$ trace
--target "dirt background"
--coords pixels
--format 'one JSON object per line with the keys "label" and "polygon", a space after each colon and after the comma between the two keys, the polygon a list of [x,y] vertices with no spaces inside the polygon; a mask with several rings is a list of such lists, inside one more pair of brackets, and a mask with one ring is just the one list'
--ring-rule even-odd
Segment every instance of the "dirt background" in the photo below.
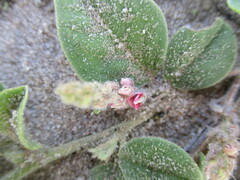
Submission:
{"label": "dirt background", "polygon": [[[70,67],[61,49],[57,34],[55,20],[53,0],[16,0],[7,8],[2,9],[0,13],[0,80],[7,88],[23,85],[29,85],[29,98],[25,115],[27,124],[26,125],[29,132],[33,138],[48,146],[56,146],[103,130],[131,118],[137,112],[132,109],[114,111],[108,110],[97,115],[94,114],[90,111],[84,111],[72,106],[64,105],[54,91],[58,84],[62,82],[67,82],[79,79]],[[146,110],[157,109],[156,115],[129,133],[129,137],[150,136],[162,137],[176,143],[182,147],[186,147],[197,134],[204,128],[214,121],[219,121],[218,117],[210,110],[209,101],[213,98],[217,98],[224,94],[224,88],[227,80],[211,89],[194,92],[185,92],[176,90],[162,80],[161,71],[155,82],[149,86],[143,87],[144,91],[149,95],[149,98],[141,110]],[[156,0],[165,14],[169,30],[169,38],[181,27],[184,26],[195,28],[201,28],[210,24],[214,21],[215,17],[221,16],[232,25],[240,43],[240,16],[232,12],[225,4],[225,0]],[[65,158],[63,158],[36,172],[25,179],[31,180],[83,180],[88,179],[89,169],[100,162],[96,159],[92,158],[90,153],[84,151],[75,153]],[[169,96],[163,99],[156,108],[150,105],[154,101],[154,97],[164,92],[168,92]],[[5,165],[3,160],[0,164],[0,169]],[[240,179],[240,177],[235,176],[236,179]]]}

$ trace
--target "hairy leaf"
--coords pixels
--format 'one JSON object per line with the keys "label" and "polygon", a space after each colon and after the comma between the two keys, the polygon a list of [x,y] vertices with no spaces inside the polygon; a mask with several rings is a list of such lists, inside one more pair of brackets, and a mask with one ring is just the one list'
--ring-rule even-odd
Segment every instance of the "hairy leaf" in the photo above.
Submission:
{"label": "hairy leaf", "polygon": [[96,81],[119,80],[123,77],[133,77],[139,83],[143,82],[149,79],[149,74],[158,72],[160,66],[162,65],[167,45],[167,26],[162,12],[159,7],[155,4],[153,0],[101,0],[55,0],[55,6],[56,12],[58,33],[63,50],[71,65],[82,80],[89,81]]}
{"label": "hairy leaf", "polygon": [[94,156],[103,161],[107,161],[114,152],[117,147],[117,144],[119,139],[116,137],[111,139],[105,143],[100,145],[95,148],[89,149],[89,152],[93,153],[93,157]]}
{"label": "hairy leaf", "polygon": [[237,13],[240,14],[240,0],[228,0],[227,3],[230,8]]}
{"label": "hairy leaf", "polygon": [[23,163],[25,159],[23,158],[25,158],[24,153],[24,151],[20,150],[10,150],[12,151],[8,151],[4,152],[3,157],[14,164],[19,164]]}
{"label": "hairy leaf", "polygon": [[176,145],[168,141],[158,138],[154,138],[149,137],[145,138],[136,138],[130,141],[123,147],[121,149],[119,153],[119,165],[125,179],[137,180],[150,179],[173,180],[203,180],[202,175],[198,167],[191,158],[186,152]]}
{"label": "hairy leaf", "polygon": [[185,28],[180,29],[174,36],[170,42],[167,53],[166,57],[164,74],[164,78],[170,82],[173,86],[180,89],[193,90],[201,89],[209,87],[214,85],[224,79],[231,70],[235,62],[237,53],[237,47],[236,38],[231,27],[221,19],[218,17],[213,25],[203,30],[199,31],[195,31]]}
{"label": "hairy leaf", "polygon": [[199,156],[199,165],[198,163],[199,167],[199,168],[202,174],[204,180],[208,180],[207,179],[205,175],[205,170],[207,162],[206,161],[206,156],[201,152]]}
{"label": "hairy leaf", "polygon": [[90,175],[90,179],[93,180],[121,180],[125,180],[122,175],[121,171],[118,166],[114,165],[116,164],[109,163],[107,164],[102,164],[97,166],[92,169],[91,170]]}
{"label": "hairy leaf", "polygon": [[9,139],[10,138],[5,137],[1,137],[0,140],[0,156],[2,156],[7,160],[13,163],[14,164],[19,164],[23,162],[24,162],[25,157],[25,153],[23,148],[18,145],[14,142]]}
{"label": "hairy leaf", "polygon": [[27,102],[28,94],[28,90],[27,86],[22,86],[24,87],[20,87],[9,89],[4,90],[0,92],[0,134],[7,136],[16,142],[22,145],[26,148],[31,150],[35,150],[40,148],[41,146],[40,144],[35,142],[30,139],[26,132],[24,124],[24,110]]}

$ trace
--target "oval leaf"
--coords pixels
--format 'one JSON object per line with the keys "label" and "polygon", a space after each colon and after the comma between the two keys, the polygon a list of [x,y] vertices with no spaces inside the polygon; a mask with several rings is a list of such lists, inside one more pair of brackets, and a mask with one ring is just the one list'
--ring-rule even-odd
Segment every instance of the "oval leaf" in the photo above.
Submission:
{"label": "oval leaf", "polygon": [[149,137],[147,138],[138,138],[134,139],[129,142],[122,148],[119,153],[119,165],[125,179],[137,180],[142,179],[151,179],[174,180],[203,180],[202,175],[198,167],[191,158],[186,152],[176,145],[168,141],[158,138],[153,138]]}
{"label": "oval leaf", "polygon": [[164,70],[164,78],[170,82],[173,86],[180,89],[195,90],[200,89],[207,88],[214,85],[224,79],[231,70],[235,62],[237,53],[237,45],[236,38],[231,27],[227,24],[221,19],[217,18],[214,24],[208,28],[200,31],[195,32],[195,31],[185,28],[180,29],[172,39],[170,42],[167,53],[166,58]]}
{"label": "oval leaf", "polygon": [[9,137],[16,142],[22,145],[26,148],[31,150],[35,150],[40,148],[41,146],[40,144],[31,140],[26,132],[24,124],[24,110],[27,102],[28,94],[28,90],[27,86],[23,86],[25,87],[20,87],[9,89],[4,90],[0,92],[0,134],[4,135]]}
{"label": "oval leaf", "polygon": [[148,80],[149,73],[157,73],[160,66],[162,65],[167,45],[167,26],[162,12],[158,6],[151,0],[127,0],[123,1],[115,0],[55,0],[55,6],[56,12],[58,33],[63,50],[71,65],[82,80],[89,81],[98,81],[119,80],[123,77],[128,77],[137,78],[139,83]]}
{"label": "oval leaf", "polygon": [[90,174],[91,180],[125,180],[122,175],[121,171],[118,166],[115,165],[111,163],[107,163],[109,164],[102,164],[97,166],[92,169],[91,168]]}
{"label": "oval leaf", "polygon": [[235,12],[239,14],[240,14],[240,0],[228,0],[227,3],[230,8]]}

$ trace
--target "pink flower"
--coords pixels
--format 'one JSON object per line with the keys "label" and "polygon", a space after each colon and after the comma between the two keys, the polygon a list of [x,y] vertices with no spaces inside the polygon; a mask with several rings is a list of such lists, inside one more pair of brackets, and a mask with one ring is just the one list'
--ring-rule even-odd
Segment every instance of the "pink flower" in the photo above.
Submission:
{"label": "pink flower", "polygon": [[134,92],[134,95],[127,99],[128,102],[130,106],[137,110],[141,107],[142,104],[145,100],[145,94],[140,92],[136,92],[135,94]]}
{"label": "pink flower", "polygon": [[119,96],[120,95],[127,96],[127,97],[132,96],[133,93],[135,89],[134,87],[127,85],[122,86],[118,91]]}
{"label": "pink flower", "polygon": [[122,78],[120,83],[122,86],[126,85],[134,87],[134,83],[132,79],[128,78]]}

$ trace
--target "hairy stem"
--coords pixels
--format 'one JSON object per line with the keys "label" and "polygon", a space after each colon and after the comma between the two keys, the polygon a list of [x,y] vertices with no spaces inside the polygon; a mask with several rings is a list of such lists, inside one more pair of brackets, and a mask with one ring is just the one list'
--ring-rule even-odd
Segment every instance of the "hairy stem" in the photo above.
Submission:
{"label": "hairy stem", "polygon": [[199,157],[199,153],[208,149],[206,156],[206,166],[204,170],[205,176],[206,174],[207,179],[216,180],[228,180],[232,175],[233,171],[237,165],[237,158],[240,147],[238,140],[240,130],[238,125],[239,119],[236,113],[234,112],[236,107],[236,102],[238,101],[238,97],[240,88],[240,79],[237,75],[231,87],[228,91],[226,95],[221,98],[217,100],[212,101],[210,104],[213,110],[217,113],[221,115],[223,120],[214,128],[207,130],[205,129],[201,134],[196,140],[202,143],[194,143],[199,145],[195,150],[196,151],[191,153],[195,160]]}
{"label": "hairy stem", "polygon": [[50,163],[58,159],[66,156],[74,152],[79,151],[85,148],[91,148],[102,142],[104,138],[105,142],[117,136],[120,140],[126,137],[127,132],[132,130],[132,129],[146,121],[153,116],[157,112],[154,108],[161,100],[161,99],[168,94],[162,94],[155,98],[154,97],[154,102],[150,102],[153,108],[146,110],[141,111],[132,118],[128,120],[110,128],[98,133],[64,144],[57,147],[51,148],[44,148],[38,151],[31,152],[29,158],[29,162],[24,162],[21,166],[21,168],[17,168],[10,172],[1,179],[6,180],[15,180],[20,179],[35,171],[40,168],[45,166]]}

